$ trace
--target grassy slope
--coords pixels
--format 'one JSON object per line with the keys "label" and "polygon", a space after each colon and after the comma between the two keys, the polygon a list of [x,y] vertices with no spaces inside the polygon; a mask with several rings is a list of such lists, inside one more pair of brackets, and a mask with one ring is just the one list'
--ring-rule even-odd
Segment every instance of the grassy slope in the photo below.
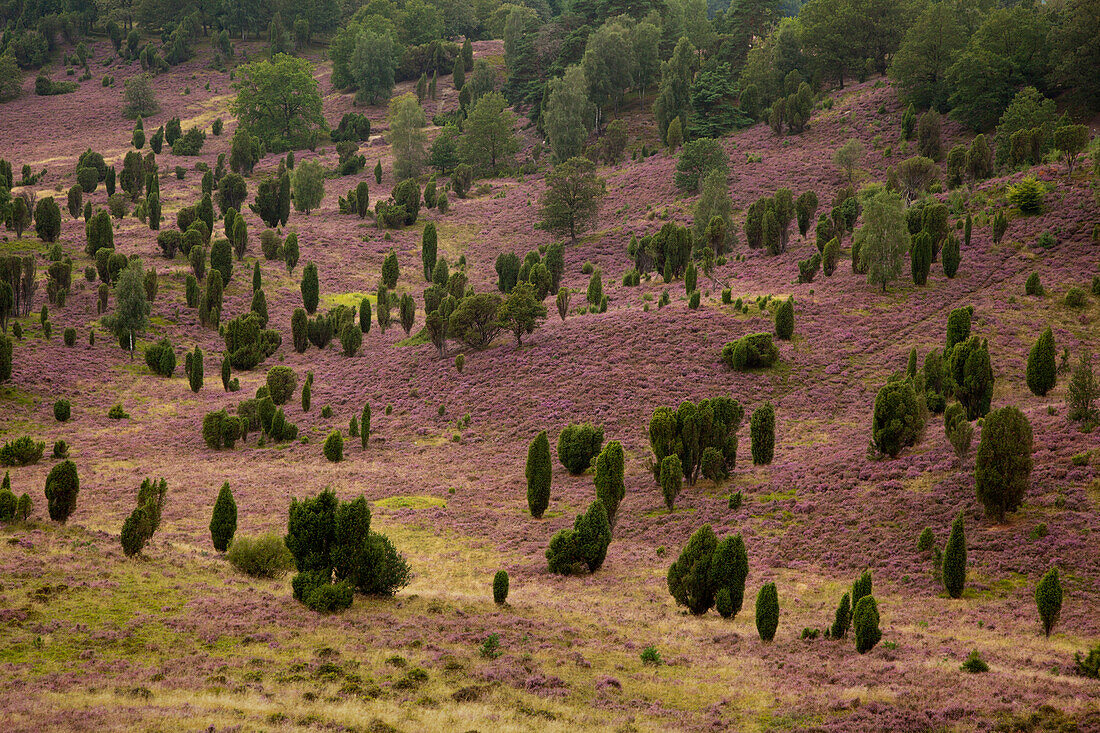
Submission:
{"label": "grassy slope", "polygon": [[[723,371],[717,356],[723,342],[747,332],[772,329],[769,312],[733,313],[709,290],[699,311],[687,310],[681,282],[670,284],[671,307],[645,312],[665,287],[654,280],[634,290],[619,286],[629,235],[653,231],[665,218],[688,222],[693,201],[671,187],[674,159],[663,154],[603,170],[610,184],[598,232],[567,248],[565,281],[583,306],[586,261],[602,267],[610,312],[550,319],[519,351],[503,337],[487,352],[469,355],[462,375],[428,346],[392,348],[405,334],[372,328],[358,357],[289,350],[289,314],[299,303],[297,273],[260,261],[272,321],[286,333],[276,362],[316,372],[312,411],[287,410],[309,443],[215,453],[201,445],[201,414],[234,404],[262,384],[262,371],[241,374],[242,394],[223,394],[216,373],[220,342],[183,303],[184,262],[160,260],[148,229],[128,217],[115,233],[120,251],[141,254],[163,277],[154,310],[155,333],[206,351],[206,388],[194,396],[180,377],[166,382],[112,347],[101,329],[92,348],[86,332],[95,322],[95,286],[76,277],[68,306],[52,310],[55,338],[46,342],[33,315],[18,351],[14,384],[0,392],[0,435],[68,440],[81,473],[80,507],[65,529],[47,523],[41,489],[51,462],[12,471],[13,488],[36,499],[35,523],[5,530],[0,550],[0,707],[13,730],[177,729],[185,727],[528,730],[621,729],[970,729],[1047,704],[1083,721],[1096,711],[1093,685],[1069,675],[1071,655],[1100,635],[1095,466],[1070,467],[1070,457],[1095,443],[1064,423],[1065,378],[1047,398],[1031,397],[1022,381],[1026,350],[1047,322],[1072,353],[1099,346],[1096,299],[1083,312],[1065,309],[1059,295],[1096,273],[1096,252],[1087,237],[1097,211],[1084,178],[1067,181],[1060,165],[1036,170],[1051,190],[1047,215],[1014,221],[998,247],[983,219],[1002,205],[1005,178],[983,183],[970,203],[979,223],[957,279],[946,281],[936,265],[926,289],[899,282],[882,296],[842,264],[833,278],[795,286],[796,264],[814,245],[795,236],[788,254],[773,259],[753,251],[717,271],[737,296],[796,295],[797,335],[771,373],[736,375]],[[975,332],[989,338],[997,380],[995,404],[1020,404],[1036,427],[1036,467],[1027,505],[1004,526],[990,526],[974,502],[972,475],[959,471],[935,418],[921,444],[892,462],[869,459],[865,451],[874,392],[915,345],[922,354],[940,345],[949,308],[975,304]],[[319,618],[291,601],[289,582],[243,578],[210,550],[206,525],[215,494],[225,479],[234,485],[243,533],[283,529],[288,499],[332,486],[344,497],[363,493],[376,504],[374,521],[409,557],[417,579],[393,601],[363,600],[339,617]],[[549,576],[542,554],[549,537],[592,499],[591,476],[571,477],[556,467],[551,509],[540,523],[526,516],[523,450],[536,432],[584,419],[598,420],[627,450],[627,494],[605,568],[590,578]],[[842,182],[829,157],[848,136],[864,140],[869,179],[900,158],[894,93],[874,82],[843,90],[802,137],[777,139],[762,125],[728,138],[735,209],[782,185],[815,190],[826,203]],[[699,482],[668,515],[647,470],[646,422],[654,407],[724,392],[752,407],[769,398],[778,408],[777,460],[770,468],[741,464],[723,488]],[[318,262],[325,305],[375,289],[383,256],[392,246],[402,261],[398,291],[419,294],[419,226],[389,235],[336,211],[336,196],[366,179],[376,200],[390,189],[388,147],[369,146],[363,175],[331,180],[320,211],[290,217],[306,261]],[[5,104],[0,138],[19,142],[5,155],[51,167],[38,195],[71,185],[74,157],[87,145],[122,156],[131,124],[117,116],[118,92],[101,88],[98,68],[77,94]],[[498,251],[524,252],[548,240],[532,229],[542,177],[493,181],[491,193],[459,202],[439,221],[440,249],[452,263],[465,253],[473,286],[491,289]],[[745,608],[733,621],[685,616],[664,590],[664,570],[691,532],[704,522],[746,536],[751,566]],[[798,641],[802,627],[824,627],[848,582],[867,565],[874,569],[885,643],[861,658],[847,642]],[[207,126],[225,110],[229,81],[197,60],[155,81],[165,111],[145,123],[148,134],[173,115]],[[944,599],[914,545],[921,528],[932,526],[940,543],[956,511],[967,513],[971,585],[962,601]],[[123,560],[116,534],[145,475],[166,475],[171,489],[163,527],[141,560]],[[366,402],[374,409],[375,440],[337,466],[324,461],[318,443]],[[1068,596],[1058,634],[1042,639],[1032,600],[1034,583],[1051,563],[1062,567]],[[767,580],[778,581],[783,616],[775,643],[760,644],[753,623],[754,591]],[[229,316],[247,309],[261,223],[248,213],[252,246],[226,292]],[[200,176],[191,171],[183,181],[162,174],[167,216],[196,199]],[[83,224],[65,216],[62,243],[82,271]],[[491,574],[503,566],[512,574],[511,606],[491,604]],[[987,675],[965,675],[957,665],[975,647],[993,666]],[[1023,279],[1037,269],[1051,295],[1041,301],[1023,297]],[[327,115],[334,123],[351,102],[330,89],[322,66]],[[55,424],[49,407],[58,394],[74,400],[74,421]],[[499,633],[504,655],[487,660],[477,648],[490,633]],[[232,126],[203,150],[208,165],[227,149]],[[1056,249],[1034,252],[1033,239],[1046,228],[1060,234]],[[60,121],[40,135],[27,134],[29,120],[41,114]],[[653,643],[667,664],[644,668],[638,653]],[[78,347],[66,350],[57,334],[69,324],[78,328]],[[117,401],[133,416],[120,424],[104,416]],[[633,110],[630,125],[651,137],[648,120]],[[388,173],[379,187],[369,173],[378,158]],[[725,496],[740,489],[743,508],[729,511]],[[428,671],[427,683],[408,683],[413,665]],[[2,247],[44,252],[35,239]],[[165,153],[160,165],[194,164]]]}

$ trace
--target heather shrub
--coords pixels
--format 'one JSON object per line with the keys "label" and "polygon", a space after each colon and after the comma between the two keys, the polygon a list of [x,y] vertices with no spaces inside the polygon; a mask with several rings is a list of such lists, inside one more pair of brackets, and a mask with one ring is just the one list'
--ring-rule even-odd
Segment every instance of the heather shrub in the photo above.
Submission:
{"label": "heather shrub", "polygon": [[275,533],[268,533],[255,537],[235,537],[227,550],[226,558],[234,567],[250,576],[275,579],[283,577],[293,566],[293,559],[282,537]]}
{"label": "heather shrub", "polygon": [[775,414],[771,402],[766,403],[752,412],[750,422],[751,451],[754,465],[766,465],[771,463],[774,455],[774,430]]}
{"label": "heather shrub", "polygon": [[45,494],[48,501],[48,509],[51,520],[64,524],[75,509],[79,490],[79,480],[75,464],[71,460],[67,460],[54,466],[47,476],[45,487]]}
{"label": "heather shrub", "polygon": [[525,472],[527,483],[527,497],[530,513],[536,520],[542,517],[548,505],[550,497],[552,469],[549,445],[546,432],[542,431],[529,445]]}
{"label": "heather shrub", "polygon": [[509,590],[509,577],[507,572],[503,570],[498,570],[494,576],[493,583],[493,596],[495,604],[502,605],[506,602]]}
{"label": "heather shrub", "polygon": [[881,633],[879,626],[880,619],[876,602],[873,596],[867,594],[856,603],[853,615],[853,627],[857,652],[863,654],[871,650],[881,639]]}
{"label": "heather shrub", "polygon": [[64,399],[60,399],[54,402],[53,411],[55,419],[60,422],[64,422],[68,421],[71,415],[71,404],[69,400]]}
{"label": "heather shrub", "polygon": [[557,454],[560,462],[571,474],[578,475],[585,471],[591,466],[592,460],[600,451],[604,437],[603,428],[584,423],[585,424],[570,424],[560,432],[557,447]]}
{"label": "heather shrub", "polygon": [[729,342],[722,348],[721,358],[728,368],[735,371],[744,371],[757,368],[767,368],[773,365],[779,356],[778,348],[774,345],[771,334],[763,333],[754,333],[741,337],[735,341]]}
{"label": "heather shrub", "polygon": [[769,642],[773,640],[778,626],[779,616],[779,605],[776,585],[772,582],[763,585],[756,598],[756,625],[761,641]]}
{"label": "heather shrub", "polygon": [[237,506],[228,482],[225,482],[221,488],[214,505],[209,528],[213,546],[219,552],[225,552],[233,540],[237,526]]}

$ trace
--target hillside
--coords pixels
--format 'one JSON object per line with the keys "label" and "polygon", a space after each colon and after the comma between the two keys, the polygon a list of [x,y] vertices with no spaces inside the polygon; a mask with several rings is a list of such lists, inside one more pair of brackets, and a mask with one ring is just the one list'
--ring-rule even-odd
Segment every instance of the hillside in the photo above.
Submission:
{"label": "hillside", "polygon": [[[1100,638],[1100,455],[1096,438],[1067,419],[1067,372],[1044,397],[1032,395],[1024,379],[1028,351],[1046,326],[1073,357],[1100,350],[1100,300],[1092,293],[1082,309],[1063,302],[1071,285],[1088,289],[1100,266],[1093,228],[1100,218],[1087,164],[1072,175],[1057,161],[935,195],[951,206],[950,227],[972,214],[975,228],[956,277],[947,279],[938,260],[923,288],[904,273],[883,292],[852,269],[849,234],[834,275],[798,284],[798,262],[816,252],[812,230],[777,257],[746,246],[743,225],[749,204],[782,188],[817,192],[825,212],[846,182],[832,155],[849,138],[863,143],[859,184],[881,182],[916,146],[899,138],[903,105],[884,76],[825,93],[804,133],[779,137],[764,122],[724,137],[737,242],[710,282],[700,273],[701,306],[690,309],[682,278],[623,286],[628,244],[672,222],[691,226],[696,196],[675,188],[676,153],[631,156],[658,140],[651,113],[632,97],[622,113],[633,136],[623,161],[597,167],[607,186],[596,229],[565,245],[563,285],[573,292],[569,316],[550,315],[518,348],[506,330],[481,352],[452,343],[443,359],[426,339],[420,249],[425,222],[435,222],[440,252],[454,268],[462,256],[471,288],[495,293],[497,254],[523,255],[557,239],[535,225],[550,163],[545,153],[531,174],[479,180],[469,198],[451,196],[449,213],[424,208],[417,223],[395,231],[338,210],[338,198],[366,180],[372,201],[385,200],[395,185],[384,105],[360,108],[331,84],[331,64],[311,55],[330,127],[349,111],[366,112],[373,127],[361,173],[328,179],[320,208],[289,216],[302,253],[295,272],[260,253],[261,218],[246,211],[250,245],[225,288],[222,324],[250,309],[252,268],[258,260],[270,321],[283,345],[256,369],[235,372],[241,392],[224,392],[217,373],[226,342],[185,304],[186,258],[163,259],[153,231],[130,214],[114,225],[115,250],[157,269],[150,327],[132,360],[99,321],[97,283],[85,280],[84,222],[64,210],[79,154],[90,147],[121,170],[134,124],[118,114],[127,67],[114,68],[115,89],[100,86],[102,67],[72,95],[24,96],[1,107],[0,156],[48,173],[32,187],[38,199],[55,195],[62,208],[61,247],[73,262],[72,288],[64,307],[49,305],[52,338],[40,326],[49,246],[29,232],[0,234],[0,255],[35,255],[39,281],[33,312],[21,318],[11,381],[0,386],[0,443],[27,434],[49,445],[65,439],[80,476],[79,504],[65,525],[50,522],[42,489],[56,458],[10,469],[12,490],[35,501],[31,520],[4,526],[0,549],[0,713],[9,731],[196,730],[721,730],[910,731],[1100,729],[1097,681],[1074,675],[1073,658]],[[1017,405],[1035,432],[1030,483],[1022,508],[994,524],[975,498],[974,450],[959,464],[938,414],[930,416],[919,443],[888,459],[869,448],[876,393],[910,356],[943,349],[949,312],[973,305],[972,333],[987,339],[995,381],[993,407]],[[290,577],[257,580],[238,571],[210,545],[209,514],[224,481],[237,499],[238,535],[286,534],[289,502],[332,488],[341,499],[367,497],[375,529],[388,535],[414,571],[413,581],[390,600],[358,595],[348,610],[321,616],[293,600]],[[625,492],[603,568],[575,578],[547,571],[546,544],[594,499],[592,472],[570,476],[554,456],[552,498],[541,521],[528,513],[525,464],[531,439],[583,421],[598,424],[625,449]],[[737,464],[727,481],[686,485],[670,512],[653,477],[648,424],[655,409],[722,395],[744,405]],[[157,156],[166,230],[202,195],[198,161],[213,169],[234,135],[231,81],[202,55],[153,79],[163,111],[143,121],[149,133],[178,115],[184,130],[225,118],[225,132],[208,136],[200,157]],[[297,353],[290,324],[305,262],[317,263],[321,311],[375,297],[385,256],[393,250],[401,267],[396,293],[417,299],[414,331],[373,326],[352,358],[335,343]],[[688,613],[669,596],[665,575],[693,532],[706,523],[721,537],[740,532],[750,558],[744,609],[732,619]],[[300,390],[283,406],[300,439],[262,444],[253,434],[229,451],[203,444],[203,416],[253,396],[276,364],[294,369]],[[802,629],[827,629],[840,597],[864,568],[872,569],[883,642],[858,655],[850,640],[800,639]],[[795,329],[773,369],[733,372],[722,363],[722,345],[749,333],[773,332],[777,302],[794,297]],[[118,535],[145,477],[165,477],[169,488],[160,529],[138,557],[124,556]],[[941,548],[959,512],[965,519],[969,571],[962,599],[948,598],[917,538],[929,526]],[[1032,174],[1047,188],[1042,215],[1013,213],[1004,238],[994,244],[991,220],[1008,205],[1005,189]],[[1035,609],[1035,583],[1051,566],[1061,568],[1065,601],[1055,635],[1044,637]],[[749,413],[767,401],[775,407],[775,457],[769,466],[751,464]],[[781,610],[775,641],[761,642],[754,621],[756,590],[774,580]],[[175,345],[180,365],[171,380],[151,373],[140,352],[163,337]],[[607,312],[583,312],[589,264],[601,270]],[[197,344],[206,355],[204,388],[191,392],[181,361]],[[373,434],[365,451],[347,427],[368,403]],[[326,461],[321,445],[334,428],[344,431],[344,461]],[[328,141],[295,157],[335,168],[337,151]],[[507,606],[493,604],[491,579],[500,568],[511,576]],[[248,177],[249,198],[281,159],[272,153]],[[449,77],[439,77],[438,110],[459,104]],[[959,668],[976,649],[991,671],[971,676]],[[474,43],[475,59],[500,59],[500,41]],[[955,123],[946,123],[943,149],[972,137]],[[57,423],[52,406],[61,397],[72,401],[72,419]],[[307,372],[313,373],[311,410],[303,412],[299,395]],[[1046,296],[1025,297],[1025,280],[1038,272]],[[523,128],[521,160],[528,161],[538,133]],[[664,664],[645,666],[639,655],[652,645]],[[101,187],[83,200],[106,207]],[[726,287],[746,312],[721,301]],[[1043,231],[1056,236],[1052,248],[1036,243]],[[76,328],[75,346],[62,342],[66,327]],[[130,419],[107,418],[120,403]],[[482,644],[495,633],[500,655]]]}

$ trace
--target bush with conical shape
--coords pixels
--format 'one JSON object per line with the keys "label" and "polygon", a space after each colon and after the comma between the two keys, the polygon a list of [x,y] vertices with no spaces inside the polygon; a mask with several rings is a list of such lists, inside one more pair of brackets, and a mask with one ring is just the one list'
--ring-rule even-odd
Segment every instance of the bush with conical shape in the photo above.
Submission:
{"label": "bush with conical shape", "polygon": [[[872,427],[872,441],[876,449],[882,453],[894,457],[905,447],[915,445],[924,426],[919,403],[911,381],[906,379],[887,383],[881,388],[875,400]],[[912,361],[915,373],[915,357]]]}
{"label": "bush with conical shape", "polygon": [[677,454],[671,454],[662,459],[659,470],[659,482],[661,486],[663,496],[667,509],[671,512],[677,497],[681,490],[683,477],[682,462]]}
{"label": "bush with conical shape", "polygon": [[954,388],[954,396],[965,407],[968,420],[974,420],[985,415],[989,412],[994,386],[994,380],[987,343],[976,336],[972,336],[962,343],[956,345],[949,354],[948,369]]}
{"label": "bush with conical shape", "polygon": [[794,329],[794,311],[793,296],[783,301],[776,312],[775,319],[775,332],[777,337],[781,340],[789,340],[792,338]]}
{"label": "bush with conical shape", "polygon": [[368,297],[364,296],[361,301],[359,309],[359,326],[362,333],[365,334],[369,333],[371,324],[372,317],[370,301]]}
{"label": "bush with conical shape", "polygon": [[624,467],[624,455],[622,444],[618,441],[610,441],[603,449],[596,458],[594,480],[597,498],[603,502],[608,515],[609,523],[614,527],[617,510],[625,494]]}
{"label": "bush with conical shape", "polygon": [[715,602],[715,590],[711,580],[711,568],[713,557],[718,545],[718,540],[709,524],[699,528],[691,537],[676,561],[670,566],[666,578],[668,590],[678,605],[686,606],[694,615],[704,615]]}
{"label": "bush with conical shape", "polygon": [[[34,223],[36,235],[45,242],[53,242],[57,240],[61,230],[61,214],[60,209],[52,195],[37,201],[34,210]],[[15,200],[21,200],[20,196]]]}
{"label": "bush with conical shape", "polygon": [[307,350],[309,345],[308,332],[308,324],[309,320],[304,308],[296,308],[292,314],[291,322],[293,347],[296,352],[303,353]]}
{"label": "bush with conical shape", "polygon": [[842,597],[834,616],[834,620],[829,633],[831,638],[838,639],[843,638],[846,634],[851,624],[851,606],[849,593],[845,593]]}
{"label": "bush with conical shape", "polygon": [[1026,384],[1033,394],[1044,397],[1056,384],[1056,349],[1052,329],[1047,327],[1033,346],[1029,354],[1026,370]]}
{"label": "bush with conical shape", "polygon": [[149,522],[145,506],[139,506],[125,520],[120,533],[120,540],[125,556],[131,557],[141,552],[150,534],[148,530]]}
{"label": "bush with conical shape", "polygon": [[232,249],[228,239],[219,238],[214,240],[210,250],[210,266],[212,270],[218,270],[221,274],[223,284],[228,284],[231,278],[233,269]]}
{"label": "bush with conical shape", "polygon": [[880,619],[875,598],[871,595],[866,595],[856,603],[853,615],[853,626],[857,653],[863,654],[871,650],[881,640],[881,632],[879,628]]}
{"label": "bush with conical shape", "polygon": [[391,249],[384,259],[381,272],[381,282],[389,289],[395,289],[399,277],[399,265],[396,253]]}
{"label": "bush with conical shape", "polygon": [[189,362],[188,377],[190,389],[194,392],[200,391],[203,385],[204,376],[203,361],[203,353],[197,344],[194,350],[190,355]]}
{"label": "bush with conical shape", "polygon": [[237,506],[228,482],[225,482],[222,487],[215,502],[209,527],[214,548],[219,552],[225,552],[231,543],[237,527]]}
{"label": "bush with conical shape", "polygon": [[961,260],[961,252],[958,238],[951,233],[944,241],[941,253],[943,270],[946,277],[950,279],[956,276]]}
{"label": "bush with conical shape", "polygon": [[301,404],[303,412],[309,412],[311,404],[311,382],[307,379],[303,385],[301,392]]}
{"label": "bush with conical shape", "polygon": [[850,597],[853,608],[858,605],[859,602],[863,597],[871,595],[873,591],[873,582],[871,570],[867,569],[854,581]]}
{"label": "bush with conical shape", "polygon": [[529,445],[525,472],[527,483],[527,499],[531,515],[536,518],[541,518],[548,506],[550,496],[552,471],[550,449],[546,431],[542,431]]}
{"label": "bush with conical shape", "polygon": [[604,436],[603,428],[587,423],[581,424],[571,424],[565,427],[559,435],[557,446],[557,454],[560,462],[571,474],[578,475],[584,472],[591,466],[592,460],[600,451]]}
{"label": "bush with conical shape", "polygon": [[933,257],[933,243],[931,235],[927,231],[922,231],[912,238],[910,249],[912,280],[917,285],[922,285],[926,283]]}
{"label": "bush with conical shape", "polygon": [[586,298],[589,303],[597,306],[601,303],[603,295],[602,280],[601,272],[598,269],[591,275],[587,290]]}
{"label": "bush with conical shape", "polygon": [[425,227],[422,237],[422,259],[425,281],[432,282],[432,272],[435,266],[437,258],[437,232],[434,222],[428,222]]}
{"label": "bush with conical shape", "polygon": [[365,403],[360,418],[360,431],[361,445],[364,450],[367,448],[369,436],[371,431],[371,410],[369,403]]}
{"label": "bush with conical shape", "polygon": [[957,344],[964,342],[969,338],[971,327],[971,321],[974,310],[973,306],[967,306],[954,309],[949,313],[946,329],[946,337],[945,356]]}
{"label": "bush with conical shape", "polygon": [[493,583],[493,596],[495,604],[502,605],[506,602],[509,590],[509,577],[507,572],[503,570],[498,570],[494,576]]}
{"label": "bush with conical shape", "polygon": [[1049,637],[1059,618],[1063,600],[1063,593],[1057,568],[1051,568],[1041,579],[1036,588],[1035,597],[1045,636]]}
{"label": "bush with conical shape", "polygon": [[357,215],[362,219],[365,218],[370,209],[369,204],[369,187],[367,181],[360,181],[355,188],[355,206]]}
{"label": "bush with conical shape", "polygon": [[950,535],[943,553],[941,573],[945,589],[951,598],[960,598],[965,586],[967,561],[963,514],[960,512],[953,521]]}
{"label": "bush with conical shape", "polygon": [[71,460],[67,460],[54,466],[47,477],[45,485],[45,494],[48,501],[48,509],[51,520],[64,524],[75,509],[79,490],[79,480],[75,464]]}
{"label": "bush with conical shape", "polygon": [[717,543],[712,559],[710,570],[710,583],[715,592],[715,604],[717,612],[724,618],[732,618],[742,609],[745,585],[748,572],[748,560],[747,553],[741,534],[725,538]]}
{"label": "bush with conical shape", "polygon": [[306,312],[312,315],[316,310],[319,303],[319,279],[317,266],[314,262],[310,262],[305,265],[300,286],[303,302]]}
{"label": "bush with conical shape", "polygon": [[975,481],[977,497],[984,506],[987,513],[999,522],[1003,522],[1006,514],[1015,510],[1021,505],[1029,484],[1032,461],[1031,455],[1033,435],[1029,421],[1019,409],[1012,405],[991,411],[982,422],[981,438],[976,456],[975,469]]}
{"label": "bush with conical shape", "polygon": [[767,402],[753,411],[750,420],[751,451],[754,465],[767,465],[771,463],[774,456],[774,445],[775,413],[771,403]]}
{"label": "bush with conical shape", "polygon": [[773,581],[763,585],[757,596],[755,613],[757,630],[762,641],[769,642],[773,640],[778,626],[779,616],[779,605],[776,585]]}

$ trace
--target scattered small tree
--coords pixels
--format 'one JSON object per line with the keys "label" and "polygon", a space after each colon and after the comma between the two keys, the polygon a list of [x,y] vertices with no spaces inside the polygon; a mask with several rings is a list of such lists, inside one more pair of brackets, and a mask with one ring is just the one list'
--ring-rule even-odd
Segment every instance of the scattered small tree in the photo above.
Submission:
{"label": "scattered small tree", "polygon": [[756,625],[761,641],[769,642],[773,640],[778,626],[779,618],[779,606],[777,590],[775,583],[770,582],[763,585],[756,598]]}
{"label": "scattered small tree", "polygon": [[1052,329],[1047,327],[1034,345],[1029,353],[1026,370],[1026,382],[1032,393],[1039,396],[1044,396],[1055,386],[1057,378],[1056,367],[1056,349]]}
{"label": "scattered small tree", "polygon": [[209,527],[214,548],[219,552],[224,552],[229,548],[237,527],[237,506],[227,481],[222,487],[215,502]]}
{"label": "scattered small tree", "polygon": [[944,587],[950,597],[955,598],[961,597],[965,586],[967,561],[963,514],[960,512],[952,523],[951,532],[943,553],[941,573]]}
{"label": "scattered small tree", "polygon": [[550,450],[546,431],[541,431],[529,446],[526,465],[527,497],[530,512],[537,520],[542,517],[549,503],[551,483],[551,463]]}
{"label": "scattered small tree", "polygon": [[1029,483],[1031,469],[1032,429],[1026,417],[1018,408],[1010,406],[991,411],[984,419],[975,465],[975,480],[977,497],[985,507],[988,514],[1000,522],[1004,521],[1006,513],[1014,511],[1021,505]]}
{"label": "scattered small tree", "polygon": [[853,624],[856,649],[858,653],[863,654],[871,650],[881,640],[881,632],[879,628],[880,619],[876,601],[872,595],[866,595],[857,602],[853,615]]}
{"label": "scattered small tree", "polygon": [[1039,614],[1043,627],[1044,633],[1048,638],[1059,619],[1063,599],[1063,593],[1057,568],[1051,568],[1041,579],[1036,587],[1035,596]]}

